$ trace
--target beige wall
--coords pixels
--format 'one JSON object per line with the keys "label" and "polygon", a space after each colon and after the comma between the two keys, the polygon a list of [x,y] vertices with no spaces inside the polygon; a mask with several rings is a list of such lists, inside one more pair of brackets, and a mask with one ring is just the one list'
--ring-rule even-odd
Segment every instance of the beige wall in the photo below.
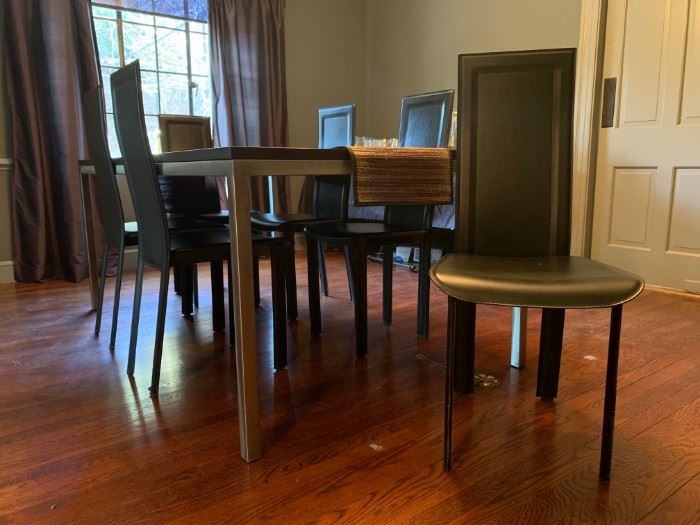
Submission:
{"label": "beige wall", "polygon": [[566,47],[577,47],[581,0],[367,0],[368,71],[367,76],[368,103],[365,130],[368,135],[382,137],[397,136],[401,97],[408,95],[457,87],[457,55],[461,53]]}
{"label": "beige wall", "polygon": [[[353,103],[358,105],[358,110],[356,127],[359,134],[366,117],[366,0],[287,0],[285,25],[286,37],[286,64],[290,146],[316,147],[318,142],[317,111],[319,107]],[[292,205],[296,207],[302,179],[293,179]]]}

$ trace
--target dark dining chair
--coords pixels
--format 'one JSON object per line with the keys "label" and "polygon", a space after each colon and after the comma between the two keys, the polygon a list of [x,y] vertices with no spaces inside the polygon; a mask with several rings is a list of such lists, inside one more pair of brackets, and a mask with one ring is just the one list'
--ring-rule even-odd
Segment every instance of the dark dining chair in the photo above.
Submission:
{"label": "dark dining chair", "polygon": [[[127,373],[133,375],[134,368],[143,280],[145,265],[160,271],[160,283],[156,325],[152,375],[150,390],[152,396],[157,397],[160,375],[169,274],[169,267],[177,265],[193,265],[203,261],[212,263],[212,303],[223,303],[223,262],[230,259],[230,234],[227,228],[215,228],[197,231],[170,232],[167,227],[167,218],[156,169],[151,152],[146,131],[141,90],[139,60],[123,67],[111,75],[112,98],[114,103],[116,131],[123,157],[125,170],[139,226],[139,245],[135,292]],[[284,300],[284,262],[286,251],[284,240],[259,237],[253,237],[254,251],[269,250],[272,270],[272,283],[275,367],[282,366],[286,360],[286,320]],[[232,288],[229,284],[229,326],[232,332]],[[229,283],[231,282],[231,267],[229,263]]]}
{"label": "dark dining chair", "polygon": [[[321,321],[318,264],[318,247],[320,242],[343,246],[350,252],[351,284],[353,288],[355,319],[355,348],[357,356],[365,356],[367,349],[367,254],[373,249],[381,248],[383,253],[383,322],[390,326],[392,319],[392,288],[394,251],[396,246],[419,246],[420,250],[417,316],[417,333],[426,338],[428,330],[429,286],[428,269],[430,265],[431,246],[430,235],[433,206],[417,206],[385,206],[383,222],[349,220],[307,226],[306,230],[311,333],[315,335],[321,332]],[[402,98],[399,138],[399,147],[447,147],[454,91],[448,90]]]}
{"label": "dark dining chair", "polygon": [[[269,232],[280,232],[290,243],[293,250],[295,233],[303,232],[306,226],[333,221],[344,220],[347,216],[350,186],[350,176],[324,176],[313,178],[313,204],[312,213],[292,213],[282,214],[253,211],[251,215],[251,221],[254,229]],[[355,120],[355,104],[318,109],[319,136],[319,148],[329,148],[352,145],[354,140]],[[287,310],[290,318],[297,318],[296,271],[294,257],[289,257],[286,279],[287,287]],[[328,288],[323,247],[317,250],[317,258],[321,273],[321,279],[324,294],[328,296]],[[346,266],[350,280],[349,257],[346,251]],[[351,291],[353,286],[349,283]]]}
{"label": "dark dining chair", "polygon": [[117,261],[111,332],[109,347],[113,351],[115,346],[125,248],[138,245],[138,232],[135,224],[126,224],[114,166],[109,150],[104,115],[104,101],[102,87],[97,86],[83,94],[83,100],[88,148],[96,172],[94,177],[99,219],[103,229],[104,244],[99,281],[99,287],[95,325],[95,336],[100,333],[109,252],[117,252]]}
{"label": "dark dining chair", "polygon": [[[138,242],[138,226],[136,221],[124,222],[124,215],[113,162],[108,147],[105,125],[104,97],[102,86],[97,86],[84,94],[83,99],[85,110],[85,123],[88,134],[88,149],[95,168],[95,184],[99,219],[103,227],[104,244],[99,281],[98,301],[96,308],[95,336],[100,333],[109,252],[117,253],[117,261],[111,335],[109,348],[114,351],[121,289],[125,248],[136,246]],[[168,220],[168,231],[185,231],[212,228],[209,223],[171,216]],[[214,330],[223,330],[223,322],[215,318]]]}
{"label": "dark dining chair", "polygon": [[473,393],[476,303],[542,309],[537,395],[544,399],[554,399],[557,395],[566,308],[611,308],[600,470],[600,480],[609,481],[610,473],[622,305],[639,294],[645,285],[640,277],[586,258],[570,256],[570,235],[575,49],[541,51],[460,55],[459,60],[459,168],[456,230],[456,253],[444,257],[431,268],[431,280],[449,297],[448,351],[446,389],[444,468],[450,470],[453,391],[457,380],[464,391]]}
{"label": "dark dining chair", "polygon": [[[166,212],[170,221],[176,220],[184,224],[193,223],[199,226],[220,227],[225,225],[228,215],[225,216],[223,221],[214,221],[207,218],[211,215],[221,215],[218,187],[215,179],[211,177],[190,176],[186,177],[165,177],[159,177],[159,184]],[[160,138],[160,146],[162,153],[213,147],[209,117],[160,114],[158,118]],[[196,266],[189,265],[184,267],[178,266],[173,269],[175,292],[181,295],[182,314],[189,317],[198,305],[198,279]]]}

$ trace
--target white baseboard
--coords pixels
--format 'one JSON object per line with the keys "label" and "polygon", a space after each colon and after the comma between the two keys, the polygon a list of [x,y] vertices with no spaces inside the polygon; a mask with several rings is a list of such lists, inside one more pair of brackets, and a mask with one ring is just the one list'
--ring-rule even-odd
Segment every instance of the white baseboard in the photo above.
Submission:
{"label": "white baseboard", "polygon": [[136,247],[125,248],[124,263],[124,271],[135,271],[137,264],[137,258],[138,252]]}
{"label": "white baseboard", "polygon": [[14,282],[14,275],[13,260],[7,261],[0,261],[0,283],[5,283]]}

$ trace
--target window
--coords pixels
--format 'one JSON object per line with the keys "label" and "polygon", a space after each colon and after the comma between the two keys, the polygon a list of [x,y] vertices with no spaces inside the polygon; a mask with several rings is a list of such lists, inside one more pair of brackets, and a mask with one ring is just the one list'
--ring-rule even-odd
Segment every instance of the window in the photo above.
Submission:
{"label": "window", "polygon": [[93,13],[106,105],[110,151],[113,156],[121,156],[115,130],[109,77],[118,68],[136,59],[140,59],[145,119],[151,148],[155,151],[160,151],[158,114],[172,114],[206,116],[211,116],[209,51],[208,47],[207,0],[105,0],[101,2],[93,2]]}

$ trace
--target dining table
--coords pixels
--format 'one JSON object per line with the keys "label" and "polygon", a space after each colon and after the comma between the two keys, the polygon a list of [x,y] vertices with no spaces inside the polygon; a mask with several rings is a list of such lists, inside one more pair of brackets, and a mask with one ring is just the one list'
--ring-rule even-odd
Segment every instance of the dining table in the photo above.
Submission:
{"label": "dining table", "polygon": [[[238,416],[241,457],[247,462],[255,461],[262,456],[258,384],[257,355],[258,345],[256,331],[253,269],[252,232],[250,219],[251,205],[251,181],[252,177],[271,176],[285,177],[298,176],[327,176],[352,175],[352,165],[349,151],[345,148],[326,149],[279,147],[220,147],[156,154],[153,158],[160,176],[196,176],[225,177],[228,191],[229,225],[231,236],[231,250],[230,261],[232,272],[233,315],[234,321]],[[97,306],[98,282],[98,259],[95,243],[95,225],[93,221],[93,199],[90,178],[96,174],[91,160],[84,160],[79,163],[84,220],[87,245],[90,290],[93,309]],[[524,367],[526,312],[521,310],[513,314],[513,334],[511,350],[512,359],[518,355]],[[119,158],[114,160],[117,174],[124,173],[123,163]]]}

